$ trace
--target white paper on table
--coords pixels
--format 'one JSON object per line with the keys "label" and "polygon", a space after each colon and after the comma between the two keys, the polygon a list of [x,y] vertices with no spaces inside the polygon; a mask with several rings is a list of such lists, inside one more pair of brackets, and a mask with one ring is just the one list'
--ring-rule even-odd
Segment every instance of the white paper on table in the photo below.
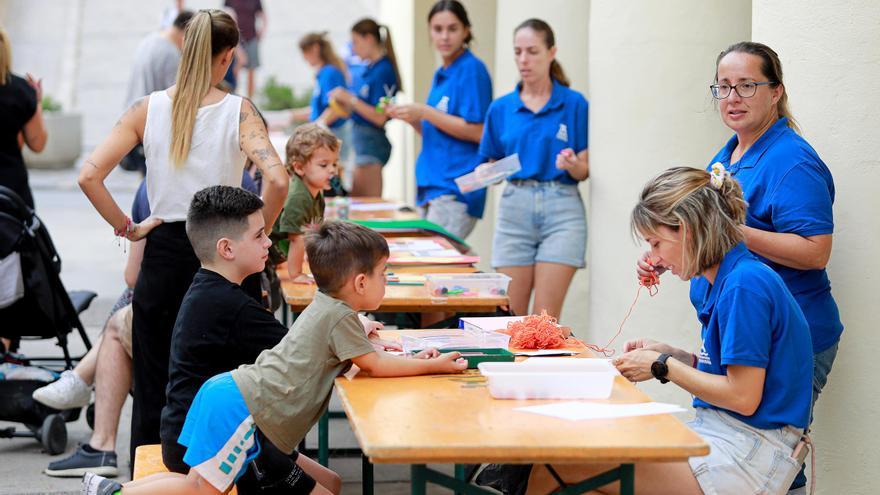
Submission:
{"label": "white paper on table", "polygon": [[[438,251],[447,249],[445,246],[432,239],[420,240],[396,241],[388,244],[391,251]],[[459,254],[456,250],[455,254]]]}
{"label": "white paper on table", "polygon": [[369,202],[367,203],[352,203],[349,207],[350,211],[379,211],[396,210],[400,208],[399,204],[384,202]]}
{"label": "white paper on table", "polygon": [[514,410],[530,413],[538,414],[570,420],[609,419],[650,415],[684,412],[684,409],[674,404],[652,402],[632,404],[617,404],[582,402],[558,402],[544,405],[521,407]]}

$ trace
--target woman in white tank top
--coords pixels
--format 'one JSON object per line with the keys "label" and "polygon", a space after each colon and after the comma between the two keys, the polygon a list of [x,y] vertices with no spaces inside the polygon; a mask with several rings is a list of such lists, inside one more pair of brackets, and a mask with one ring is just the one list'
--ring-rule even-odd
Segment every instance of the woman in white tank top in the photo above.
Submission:
{"label": "woman in white tank top", "polygon": [[[287,192],[288,176],[268,137],[266,128],[251,102],[215,89],[227,69],[239,40],[239,28],[229,15],[219,10],[201,10],[187,24],[182,55],[175,86],[152,94],[135,102],[86,161],[79,176],[80,187],[101,215],[114,229],[117,235],[133,241],[146,238],[144,257],[134,292],[132,337],[133,351],[134,402],[131,431],[131,457],[138,445],[160,443],[160,417],[165,401],[172,330],[182,299],[200,265],[185,234],[186,213],[195,192],[212,185],[239,186],[246,157],[251,159],[263,173],[263,213],[268,233],[280,211]],[[138,143],[144,143],[147,168],[147,190],[152,216],[139,224],[133,224],[105,187],[104,180],[120,160]],[[164,459],[171,470],[186,470],[176,438],[161,438]]]}

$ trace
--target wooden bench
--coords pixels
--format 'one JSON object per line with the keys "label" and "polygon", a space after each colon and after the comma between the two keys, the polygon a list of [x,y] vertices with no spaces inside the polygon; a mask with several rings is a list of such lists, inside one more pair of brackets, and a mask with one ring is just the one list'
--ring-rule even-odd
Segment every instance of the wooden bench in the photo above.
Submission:
{"label": "wooden bench", "polygon": [[[136,448],[133,475],[133,479],[137,480],[153,474],[159,473],[168,472],[162,460],[161,445],[155,444],[150,445],[143,445]],[[237,491],[235,487],[228,493],[231,495],[237,495]]]}

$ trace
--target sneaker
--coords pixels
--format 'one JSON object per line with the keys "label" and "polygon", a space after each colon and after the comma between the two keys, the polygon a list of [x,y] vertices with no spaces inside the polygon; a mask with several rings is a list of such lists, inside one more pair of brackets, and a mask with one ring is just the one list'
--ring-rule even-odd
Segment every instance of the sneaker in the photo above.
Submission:
{"label": "sneaker", "polygon": [[32,395],[34,400],[54,409],[60,410],[80,408],[88,405],[91,398],[91,387],[82,380],[77,374],[70,370],[65,370],[59,379],[49,384],[34,391]]}
{"label": "sneaker", "polygon": [[81,495],[113,495],[121,491],[123,487],[121,484],[113,480],[110,480],[101,476],[90,472],[83,474]]}
{"label": "sneaker", "polygon": [[50,463],[44,472],[46,475],[56,477],[79,477],[84,475],[89,472],[106,477],[116,477],[118,474],[116,453],[111,451],[88,451],[85,446],[80,445],[70,457]]}

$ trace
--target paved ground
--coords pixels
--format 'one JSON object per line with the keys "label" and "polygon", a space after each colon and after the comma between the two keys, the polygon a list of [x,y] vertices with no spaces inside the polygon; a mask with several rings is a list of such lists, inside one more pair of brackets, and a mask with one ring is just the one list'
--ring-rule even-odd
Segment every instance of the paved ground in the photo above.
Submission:
{"label": "paved ground", "polygon": [[[62,279],[68,289],[86,289],[95,291],[100,295],[82,317],[91,338],[97,337],[111,306],[123,287],[122,272],[125,254],[112,235],[112,231],[96,213],[76,185],[74,168],[61,171],[36,171],[30,176],[38,213],[48,227],[63,261]],[[79,480],[51,478],[40,473],[49,461],[69,455],[79,442],[88,442],[90,431],[83,416],[79,421],[68,424],[68,448],[63,456],[51,457],[43,452],[39,443],[32,439],[0,439],[0,494],[79,494]],[[409,493],[409,472],[407,466],[376,466],[377,494]],[[138,175],[117,170],[108,178],[108,187],[120,203],[129,206],[139,181]],[[344,494],[360,494],[360,459],[331,459],[331,467],[342,475],[345,482]],[[357,447],[356,439],[345,421],[333,421],[331,425],[331,445],[335,447]],[[127,446],[129,441],[130,399],[124,409],[117,443],[120,467],[128,466]],[[59,352],[50,340],[25,343],[25,354],[54,354]],[[73,352],[81,352],[83,348],[79,339],[73,339]],[[308,440],[310,447],[316,447],[316,437],[313,431]],[[0,421],[0,428],[12,425]],[[334,399],[334,409],[340,409]]]}

